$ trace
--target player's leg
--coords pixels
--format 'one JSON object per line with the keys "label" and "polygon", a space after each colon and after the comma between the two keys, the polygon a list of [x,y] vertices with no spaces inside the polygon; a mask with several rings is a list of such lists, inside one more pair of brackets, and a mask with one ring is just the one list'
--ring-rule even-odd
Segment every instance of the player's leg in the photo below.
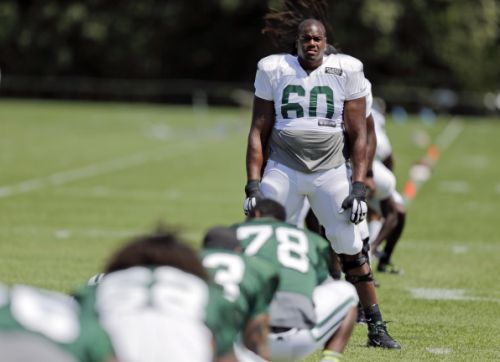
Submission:
{"label": "player's leg", "polygon": [[368,253],[363,244],[359,228],[348,220],[348,213],[339,214],[337,210],[344,199],[349,193],[350,184],[348,180],[347,170],[344,166],[337,169],[328,171],[321,175],[315,183],[316,191],[309,199],[312,208],[321,223],[325,228],[327,237],[335,251],[339,255],[346,280],[353,284],[358,292],[359,298],[365,314],[369,329],[369,344],[387,348],[400,348],[399,344],[392,339],[387,332],[378,306],[372,272],[368,260]]}
{"label": "player's leg", "polygon": [[[326,236],[325,229],[319,222],[316,216],[310,207],[308,200],[306,199],[309,209],[305,219],[305,224],[307,229],[318,234],[322,237],[327,240]],[[333,250],[333,248],[329,249],[330,254],[330,258],[329,271],[331,276],[336,280],[341,280],[341,271],[340,262],[337,255]]]}
{"label": "player's leg", "polygon": [[239,341],[234,343],[233,347],[234,353],[236,357],[238,362],[266,362],[266,360],[246,347],[241,341]]}
{"label": "player's leg", "polygon": [[356,321],[358,298],[355,288],[349,283],[342,281],[330,281],[319,286],[315,289],[313,298],[316,310],[317,322],[315,327],[311,330],[311,334],[317,344],[324,347],[322,355],[322,360],[332,360],[341,356],[347,344],[352,333],[353,328]]}
{"label": "player's leg", "polygon": [[396,226],[391,233],[387,236],[385,245],[384,249],[380,254],[379,263],[376,270],[383,271],[387,271],[397,273],[398,269],[392,265],[391,260],[392,255],[397,243],[400,239],[405,225],[406,219],[406,211],[402,197],[399,193],[396,192],[392,195],[395,202],[395,206],[397,214],[397,219]]}
{"label": "player's leg", "polygon": [[298,186],[301,173],[287,167],[274,161],[269,160],[267,164],[261,183],[260,188],[263,197],[272,199],[283,205],[287,214],[287,222],[297,225],[299,215],[304,203],[304,195],[300,194]]}
{"label": "player's leg", "polygon": [[[307,224],[308,222],[308,218],[311,211],[310,205],[308,199],[305,197],[303,201],[303,205],[298,214],[296,227],[303,229],[307,227],[308,228],[309,228]],[[315,231],[316,233],[316,230],[312,230]]]}
{"label": "player's leg", "polygon": [[[372,208],[369,205],[367,218],[370,238],[370,243],[371,245],[379,233],[383,223],[382,216]],[[370,250],[373,252],[373,249]]]}
{"label": "player's leg", "polygon": [[282,362],[299,361],[310,355],[320,348],[325,348],[330,351],[341,353],[350,337],[355,320],[358,298],[355,289],[347,282],[331,280],[315,288],[313,296],[316,318],[316,325],[311,329],[298,329],[294,328],[281,331],[271,329],[268,339],[268,345],[272,361]]}
{"label": "player's leg", "polygon": [[393,173],[379,161],[374,161],[373,165],[374,177],[376,187],[376,191],[374,196],[368,200],[369,206],[383,217],[383,221],[380,229],[376,236],[371,242],[372,250],[372,254],[377,256],[382,257],[383,261],[377,267],[378,271],[387,271],[388,262],[386,257],[382,255],[386,253],[380,251],[381,244],[386,240],[386,246],[389,239],[391,239],[391,245],[388,249],[392,254],[391,246],[395,245],[401,233],[400,222],[404,224],[404,220],[400,218],[397,205],[393,196],[396,192],[396,179]]}

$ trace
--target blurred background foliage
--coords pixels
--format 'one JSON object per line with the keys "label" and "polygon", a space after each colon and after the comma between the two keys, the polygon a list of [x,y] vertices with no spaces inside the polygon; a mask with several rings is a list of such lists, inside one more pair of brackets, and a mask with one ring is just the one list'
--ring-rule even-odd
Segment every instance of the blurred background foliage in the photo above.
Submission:
{"label": "blurred background foliage", "polygon": [[[187,79],[224,82],[240,82],[251,87],[257,60],[276,51],[269,40],[261,34],[263,17],[269,8],[281,8],[281,0],[173,0],[165,1],[143,0],[65,0],[25,1],[1,0],[0,5],[0,66],[6,82],[4,93],[9,91],[8,76],[41,77],[78,77],[126,79],[152,79],[175,80]],[[451,89],[455,92],[475,92],[498,91],[500,80],[500,0],[336,0],[329,2],[329,21],[333,31],[328,40],[345,52],[362,60],[365,65],[365,72],[375,85],[385,86],[385,93],[397,93],[400,87]]]}

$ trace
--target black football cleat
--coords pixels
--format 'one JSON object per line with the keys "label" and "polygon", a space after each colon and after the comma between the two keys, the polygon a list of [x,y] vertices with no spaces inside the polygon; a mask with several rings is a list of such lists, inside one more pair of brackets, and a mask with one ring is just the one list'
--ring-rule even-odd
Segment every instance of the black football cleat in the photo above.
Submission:
{"label": "black football cleat", "polygon": [[368,322],[368,337],[367,346],[371,347],[375,347],[391,349],[399,349],[401,348],[400,344],[391,337],[388,332],[384,321],[379,321],[377,322]]}
{"label": "black football cleat", "polygon": [[384,273],[397,274],[402,274],[401,270],[399,269],[391,263],[384,263],[381,261],[380,261],[377,267],[377,271],[380,272]]}

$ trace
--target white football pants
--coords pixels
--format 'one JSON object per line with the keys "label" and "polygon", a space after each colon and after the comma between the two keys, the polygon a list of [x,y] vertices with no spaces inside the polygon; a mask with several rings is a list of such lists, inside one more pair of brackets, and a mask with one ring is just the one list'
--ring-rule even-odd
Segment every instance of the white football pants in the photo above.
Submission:
{"label": "white football pants", "polygon": [[315,288],[313,298],[315,307],[316,321],[316,325],[311,329],[300,329],[294,328],[282,333],[270,333],[268,337],[268,346],[272,362],[287,362],[298,361],[310,355],[320,348],[323,348],[325,344],[332,336],[339,327],[349,311],[358,304],[358,296],[356,291],[352,284],[344,281],[334,281],[330,279],[328,281]]}
{"label": "white football pants", "polygon": [[303,207],[305,198],[307,198],[321,225],[325,227],[326,235],[336,253],[341,254],[355,255],[361,251],[363,245],[359,230],[354,224],[349,221],[350,210],[346,210],[340,214],[338,212],[344,199],[349,195],[351,185],[345,164],[333,169],[306,174],[292,169],[269,159],[262,179],[260,189],[264,197],[272,199],[280,203],[285,207],[287,214],[287,222],[297,226],[299,221],[300,213]]}

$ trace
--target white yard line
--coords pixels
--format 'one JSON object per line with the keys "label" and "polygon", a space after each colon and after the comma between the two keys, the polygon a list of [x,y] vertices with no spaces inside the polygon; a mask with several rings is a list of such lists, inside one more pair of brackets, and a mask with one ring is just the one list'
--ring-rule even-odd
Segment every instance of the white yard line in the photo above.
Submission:
{"label": "white yard line", "polygon": [[42,189],[46,187],[63,185],[72,182],[112,173],[153,162],[157,162],[177,157],[181,154],[190,152],[201,147],[204,143],[199,139],[193,139],[188,142],[158,149],[153,151],[143,152],[92,164],[77,169],[66,170],[41,177],[23,181],[15,184],[0,186],[0,199],[9,197]]}
{"label": "white yard line", "polygon": [[439,187],[440,191],[450,193],[468,193],[470,190],[469,184],[467,182],[463,181],[455,180],[457,181],[444,181],[440,182]]}
{"label": "white yard line", "polygon": [[[79,238],[92,239],[100,239],[104,238],[115,239],[123,239],[145,234],[150,231],[147,229],[118,229],[96,228],[83,229],[73,228],[66,228],[62,226],[58,228],[52,228],[44,226],[36,226],[30,225],[28,226],[21,226],[6,228],[0,228],[0,236],[4,237],[13,235],[20,236],[38,236],[42,235],[46,236],[50,236],[56,239],[62,240]],[[187,240],[201,240],[200,238],[203,233],[202,231],[186,230],[181,230],[180,235]]]}
{"label": "white yard line", "polygon": [[116,238],[127,237],[140,234],[145,232],[145,230],[121,229],[123,230],[111,229],[100,229],[96,228],[82,229],[66,228],[62,227],[58,228],[52,228],[44,226],[36,226],[31,225],[27,226],[21,226],[5,228],[0,228],[0,235],[4,236],[7,235],[18,235],[25,236],[47,234],[52,235],[58,239],[65,239],[77,237],[83,237],[91,239],[105,237]]}
{"label": "white yard line", "polygon": [[102,186],[98,186],[96,187],[83,188],[73,187],[66,187],[55,189],[54,194],[58,196],[64,196],[85,198],[108,199],[118,199],[143,201],[156,200],[176,200],[183,197],[183,193],[178,190],[171,189],[167,190],[160,190],[156,191],[135,189],[121,190],[114,189]]}
{"label": "white yard line", "polygon": [[444,355],[452,353],[452,348],[442,347],[427,347],[426,350],[431,353],[433,354],[440,355]]}
{"label": "white yard line", "polygon": [[433,288],[409,288],[408,290],[414,299],[433,300],[461,301],[484,301],[491,302],[500,303],[500,298],[491,298],[479,297],[471,295],[470,291],[463,289],[455,289]]}
{"label": "white yard line", "polygon": [[467,249],[467,252],[484,252],[489,253],[500,252],[500,241],[490,241],[472,240],[468,241],[461,240],[456,242],[448,240],[427,240],[405,239],[398,246],[398,248],[406,249],[437,250],[450,251]]}
{"label": "white yard line", "polygon": [[462,121],[455,117],[448,124],[438,137],[436,141],[436,145],[440,151],[446,150],[455,140],[460,134],[463,130],[464,126]]}

